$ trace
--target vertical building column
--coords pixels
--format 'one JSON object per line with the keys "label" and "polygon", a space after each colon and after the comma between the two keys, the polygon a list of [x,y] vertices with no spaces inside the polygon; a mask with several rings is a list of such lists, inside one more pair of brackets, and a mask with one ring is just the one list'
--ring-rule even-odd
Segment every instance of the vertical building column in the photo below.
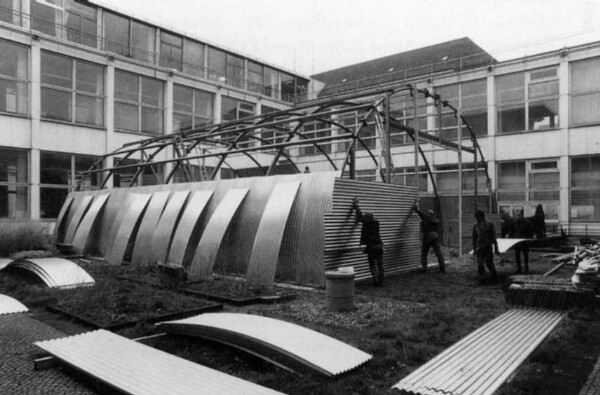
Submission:
{"label": "vertical building column", "polygon": [[560,223],[569,223],[570,219],[570,174],[571,170],[569,154],[570,156],[569,105],[569,95],[570,85],[568,56],[563,56],[559,65],[558,71],[559,81],[559,114],[560,136],[559,183],[559,211],[558,215]]}
{"label": "vertical building column", "polygon": [[214,100],[213,113],[214,124],[217,124],[222,122],[222,114],[221,116],[222,110],[221,112],[222,106],[222,93],[220,89],[215,94]]}
{"label": "vertical building column", "polygon": [[496,128],[497,122],[495,86],[495,76],[491,73],[487,78],[487,108],[488,120],[487,124],[488,128],[488,141],[489,149],[487,150],[485,159],[488,164],[488,174],[491,179],[492,185],[490,186],[492,191],[496,191],[498,184],[496,174],[496,140],[497,132]]}
{"label": "vertical building column", "polygon": [[[104,154],[110,153],[115,149],[114,144],[114,127],[115,121],[114,116],[115,68],[110,56],[109,61],[107,66],[105,86],[106,98],[105,108],[106,108],[105,116],[106,126],[106,130]],[[108,168],[113,167],[114,162],[112,157],[109,157],[104,160],[104,168]],[[106,183],[106,188],[113,188],[114,184],[114,180],[111,176]],[[103,173],[105,178],[109,173]]]}
{"label": "vertical building column", "polygon": [[33,38],[31,46],[31,87],[30,108],[31,114],[30,151],[29,172],[28,176],[30,185],[29,192],[29,211],[31,220],[40,220],[40,153],[41,143],[40,141],[41,127],[41,49],[39,39]]}
{"label": "vertical building column", "polygon": [[[165,117],[164,134],[168,135],[173,133],[173,116],[174,100],[173,96],[174,88],[173,74],[169,74],[166,81],[165,90]],[[163,151],[161,155],[163,159],[171,159],[174,157],[173,146],[168,146]],[[164,165],[164,176],[168,175],[173,170],[174,166],[174,162],[169,162]],[[169,183],[173,183],[173,176],[169,182]]]}

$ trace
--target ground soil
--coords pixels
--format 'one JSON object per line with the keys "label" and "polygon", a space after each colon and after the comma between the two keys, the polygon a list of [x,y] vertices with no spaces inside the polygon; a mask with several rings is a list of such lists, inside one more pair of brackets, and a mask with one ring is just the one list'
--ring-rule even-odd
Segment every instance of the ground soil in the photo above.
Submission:
{"label": "ground soil", "polygon": [[[238,306],[224,304],[224,310],[258,314],[286,320],[327,334],[373,355],[372,360],[352,371],[334,378],[309,375],[300,376],[227,346],[199,339],[176,336],[163,336],[147,341],[149,345],[210,367],[288,394],[393,394],[391,386],[445,349],[471,332],[514,306],[505,302],[505,291],[515,270],[511,253],[496,258],[500,282],[482,285],[477,281],[475,264],[470,256],[459,258],[446,251],[447,273],[439,273],[433,265],[428,273],[411,272],[387,277],[384,287],[375,287],[367,283],[358,283],[355,288],[354,310],[347,312],[331,312],[325,307],[325,291],[294,289],[295,299],[281,303]],[[142,301],[141,294],[148,300],[160,287],[161,310],[183,308],[175,304],[168,308],[164,299],[185,300],[190,306],[207,302],[182,295],[178,290],[185,284],[182,279],[168,274],[129,267],[107,267],[101,263],[77,261],[105,286],[98,287],[103,298],[112,293],[122,295],[117,299],[124,303],[126,293],[137,296],[130,299],[139,301],[123,310],[119,304],[111,304],[105,299],[91,302],[73,291],[50,291],[29,275],[21,273],[0,273],[0,293],[9,294],[38,309],[48,304],[60,304],[74,311],[86,306],[89,315],[108,316],[125,319],[139,317],[141,309],[156,313],[156,300]],[[497,393],[502,394],[578,394],[600,354],[600,317],[596,310],[587,308],[565,311],[566,318]],[[119,334],[132,338],[159,333],[151,323],[141,323],[135,326],[118,330]],[[541,275],[555,266],[544,252],[534,252],[531,265],[532,273]],[[233,297],[240,285],[215,282],[196,286],[206,292],[223,292]],[[570,278],[576,268],[564,266],[551,276],[558,278]],[[122,276],[137,277],[141,282],[122,280]]]}

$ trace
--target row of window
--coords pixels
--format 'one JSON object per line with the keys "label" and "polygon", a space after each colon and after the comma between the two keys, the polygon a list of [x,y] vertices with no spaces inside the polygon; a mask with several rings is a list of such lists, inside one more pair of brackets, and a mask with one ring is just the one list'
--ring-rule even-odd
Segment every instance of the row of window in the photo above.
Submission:
{"label": "row of window", "polygon": [[[228,85],[292,102],[295,96],[305,94],[308,89],[308,80],[267,66],[191,39],[109,11],[73,0],[30,0],[30,26],[32,30],[91,47],[97,48],[152,64],[179,71],[196,76],[222,82]],[[24,18],[29,17],[20,0],[0,0],[0,21],[23,26]],[[98,37],[98,24],[100,19],[104,22],[100,28],[102,33]],[[102,11],[102,18],[98,17]]]}

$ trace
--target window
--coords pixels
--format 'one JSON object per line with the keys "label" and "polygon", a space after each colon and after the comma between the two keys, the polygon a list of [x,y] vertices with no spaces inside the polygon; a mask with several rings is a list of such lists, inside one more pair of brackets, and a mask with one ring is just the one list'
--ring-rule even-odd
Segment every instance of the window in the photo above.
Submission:
{"label": "window", "polygon": [[214,95],[211,93],[175,84],[173,96],[173,105],[174,109],[173,114],[173,133],[180,132],[189,130],[213,123],[213,105]]}
{"label": "window", "polygon": [[595,58],[571,63],[571,99],[571,113],[570,120],[571,126],[577,126],[593,124],[600,122],[600,58]]}
{"label": "window", "polygon": [[[435,171],[436,188],[439,193],[458,193],[459,178],[458,165],[456,164],[450,164],[448,165],[444,165],[436,166]],[[463,163],[462,170],[462,185],[463,191],[474,191],[474,163]],[[486,190],[487,188],[487,179],[485,169],[478,165],[477,174],[477,187],[479,191]]]}
{"label": "window", "polygon": [[[255,104],[248,102],[224,96],[223,95],[221,106],[221,117],[223,122],[239,120],[243,118],[250,117],[255,115]],[[238,141],[238,145],[241,147],[246,146],[252,146],[253,142],[241,143],[249,140],[249,137],[245,136]],[[224,141],[232,142],[233,138],[225,138]]]}
{"label": "window", "polygon": [[162,134],[163,130],[164,96],[164,85],[162,81],[148,77],[138,75],[120,70],[115,70],[115,129],[120,130],[145,133],[157,135]]}
{"label": "window", "polygon": [[2,55],[2,61],[0,61],[0,112],[26,115],[28,112],[28,72],[29,68],[28,53],[28,48],[23,46],[14,44],[0,40],[0,52]]}
{"label": "window", "polygon": [[209,46],[208,51],[208,78],[213,80],[220,81],[224,82],[224,78],[226,78],[226,54],[225,52]]}
{"label": "window", "polygon": [[160,50],[161,54],[160,58],[161,60],[160,64],[161,66],[182,71],[183,69],[183,38],[163,31],[160,36]]}
{"label": "window", "polygon": [[559,106],[559,98],[557,68],[548,68],[498,77],[497,82],[498,122],[498,134],[515,132],[544,130],[559,127],[558,118]]}
{"label": "window", "polygon": [[[131,187],[149,185],[156,185],[164,183],[164,166],[161,164],[156,164],[149,166],[144,166],[142,171],[131,185]],[[139,166],[135,166],[113,171],[113,187],[117,188],[124,187],[129,187],[140,167]],[[139,161],[135,159],[128,159],[114,158],[114,167],[135,165],[139,163]]]}
{"label": "window", "polygon": [[269,97],[278,98],[279,91],[278,86],[279,82],[278,81],[278,72],[275,70],[265,66],[264,69],[264,82],[263,93]]}
{"label": "window", "polygon": [[[414,128],[415,122],[414,97],[407,91],[403,91],[390,97],[390,116],[402,124],[409,127]],[[419,130],[427,130],[427,119],[428,105],[426,97],[417,97],[417,104],[418,124],[417,126]],[[395,146],[413,143],[412,139],[403,131],[394,128],[390,128],[390,142],[391,146]]]}
{"label": "window", "polygon": [[[318,120],[306,122],[303,127],[303,134],[308,139],[322,138],[331,136],[331,125],[329,122]],[[311,143],[305,146],[300,146],[300,155],[321,155],[323,152],[328,154],[332,152],[332,144],[329,142],[323,142],[317,144]],[[305,140],[303,138],[299,141]]]}
{"label": "window", "polygon": [[141,61],[152,63],[156,62],[155,61],[156,44],[155,46],[156,29],[147,25],[132,20],[131,25],[131,52],[130,56]]}
{"label": "window", "polygon": [[[477,80],[458,84],[445,86],[436,88],[436,93],[440,95],[441,100],[445,101],[456,109],[460,109],[464,120],[470,125],[474,133],[478,136],[487,135],[487,84],[486,80]],[[445,139],[458,139],[457,130],[458,121],[453,110],[449,107],[438,104],[439,108],[435,113],[436,127],[438,131],[441,122],[441,137]],[[462,138],[470,138],[470,133],[466,125],[463,125]]]}
{"label": "window", "polygon": [[[416,186],[414,174],[414,167],[406,167],[404,168],[393,168],[391,175],[391,184],[410,186]],[[428,175],[427,168],[422,165],[419,169],[418,178],[419,176],[419,191],[423,192],[427,192],[428,188]]]}
{"label": "window", "polygon": [[0,218],[20,219],[24,219],[28,217],[28,203],[29,199],[28,176],[28,153],[25,151],[9,149],[0,149]]}
{"label": "window", "polygon": [[600,221],[600,156],[595,156],[575,157],[571,158],[571,219],[576,220],[592,221],[596,222]]}
{"label": "window", "polygon": [[31,0],[30,6],[31,10],[31,28],[36,31],[61,38],[62,33],[61,28],[63,24],[64,0],[46,0],[42,1],[36,0]]}
{"label": "window", "polygon": [[105,50],[124,56],[130,56],[130,19],[108,12],[103,12],[104,26]]}
{"label": "window", "polygon": [[[266,129],[261,129],[261,140],[262,138],[261,144],[264,145],[276,143],[281,143],[285,141],[288,137],[288,133],[282,132],[274,128],[268,129],[264,128]],[[261,109],[261,114],[266,115],[264,114],[269,114],[274,113],[280,111],[279,109],[263,105],[262,104]]]}
{"label": "window", "polygon": [[247,90],[257,93],[263,93],[264,81],[264,71],[262,65],[248,60],[248,85]]}
{"label": "window", "polygon": [[21,26],[22,23],[21,18],[21,0],[0,0],[0,21],[16,25]]}
{"label": "window", "polygon": [[201,77],[205,77],[204,70],[204,44],[189,40],[186,39],[185,42],[183,54],[184,58],[183,71],[189,74]]}
{"label": "window", "polygon": [[85,190],[93,189],[97,189],[100,183],[100,174],[84,176],[84,172],[88,170],[98,161],[98,157],[45,152],[42,152],[40,156],[40,208],[41,218],[56,218],[69,192],[75,189],[81,181],[81,188]]}
{"label": "window", "polygon": [[87,62],[43,51],[41,69],[42,73],[41,106],[41,114],[43,118],[96,126],[103,126],[104,122],[104,67]]}
{"label": "window", "polygon": [[308,91],[309,81],[305,79],[297,77],[295,77],[296,81],[295,91],[295,95],[297,99],[297,101],[301,99],[306,100],[308,97]]}
{"label": "window", "polygon": [[295,95],[295,80],[294,76],[282,72],[280,73],[281,79],[281,83],[280,87],[281,95],[281,99],[288,102],[293,102]]}
{"label": "window", "polygon": [[97,47],[97,12],[96,8],[86,5],[74,0],[67,0],[66,11],[67,40],[92,47]]}
{"label": "window", "polygon": [[226,83],[232,86],[240,88],[244,88],[244,60],[241,58],[227,53],[227,68]]}
{"label": "window", "polygon": [[544,208],[546,219],[553,220],[558,219],[559,195],[559,181],[560,175],[557,159],[543,160],[498,163],[498,205],[503,206],[508,213],[518,209],[524,209],[525,216],[530,216],[534,214],[536,206],[541,203]]}

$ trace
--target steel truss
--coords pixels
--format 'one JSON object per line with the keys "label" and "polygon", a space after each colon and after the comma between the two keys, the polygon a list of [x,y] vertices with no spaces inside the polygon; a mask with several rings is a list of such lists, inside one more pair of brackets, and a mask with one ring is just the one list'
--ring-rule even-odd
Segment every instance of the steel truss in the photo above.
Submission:
{"label": "steel truss", "polygon": [[[299,155],[289,152],[311,146],[311,155],[319,155],[344,177],[356,178],[356,149],[363,149],[378,171],[379,179],[384,182],[390,182],[393,169],[390,141],[390,132],[406,133],[415,144],[415,176],[418,181],[418,167],[419,155],[425,165],[437,196],[437,192],[432,171],[420,143],[427,143],[459,153],[459,171],[462,165],[462,151],[474,156],[474,177],[479,166],[485,170],[489,188],[490,184],[486,164],[474,131],[461,114],[460,109],[454,108],[439,96],[422,89],[417,89],[408,83],[396,87],[376,89],[309,102],[285,110],[223,123],[204,126],[185,132],[150,138],[127,144],[101,158],[86,172],[87,176],[102,174],[101,188],[108,188],[111,177],[120,172],[134,172],[127,186],[134,186],[147,169],[155,178],[155,183],[170,183],[178,171],[185,181],[214,180],[222,168],[229,167],[236,174],[235,158],[245,157],[249,159],[264,176],[276,174],[278,165],[284,164],[299,173],[301,169],[296,162]],[[440,112],[442,107],[450,108],[454,114],[459,132],[458,142],[447,140],[437,135],[408,126],[405,122],[390,115],[391,100],[399,94],[415,97],[415,122],[417,118],[416,97],[426,98],[434,103]],[[469,132],[471,146],[464,146],[460,137],[463,125]],[[335,142],[345,147],[344,152],[331,153],[329,147]],[[317,123],[328,125],[322,130],[307,130],[307,126]],[[193,163],[200,163],[200,176],[194,176],[191,171]],[[378,139],[378,148],[372,149],[365,137]],[[162,180],[156,167],[165,165],[165,176]],[[343,122],[350,116],[354,117],[355,123],[350,125]],[[374,128],[376,135],[365,135],[367,128]],[[109,158],[113,158],[113,166],[105,166]],[[326,136],[318,136],[318,131],[325,131]],[[204,165],[207,161],[213,161],[208,167]],[[264,138],[269,133],[274,138]],[[132,160],[136,163],[126,163]]]}

